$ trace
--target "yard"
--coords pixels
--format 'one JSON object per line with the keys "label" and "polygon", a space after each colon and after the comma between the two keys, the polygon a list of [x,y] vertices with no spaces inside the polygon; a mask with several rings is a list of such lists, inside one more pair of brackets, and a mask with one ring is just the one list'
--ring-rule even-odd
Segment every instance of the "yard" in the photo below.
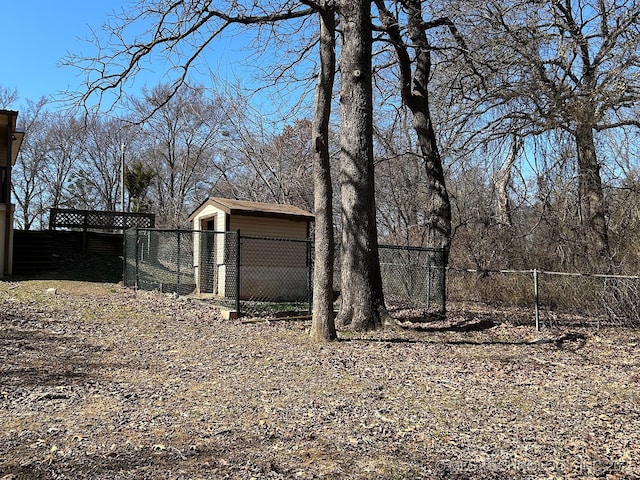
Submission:
{"label": "yard", "polygon": [[125,289],[115,284],[45,280],[0,283],[0,479],[81,479],[314,478],[357,479],[576,478],[633,479],[640,469],[640,331],[627,329],[559,329],[539,331],[510,322],[509,316],[453,308],[448,320],[363,335],[340,332],[341,341],[325,345],[312,344],[306,334],[310,324],[304,321],[220,320],[214,307],[201,301]]}

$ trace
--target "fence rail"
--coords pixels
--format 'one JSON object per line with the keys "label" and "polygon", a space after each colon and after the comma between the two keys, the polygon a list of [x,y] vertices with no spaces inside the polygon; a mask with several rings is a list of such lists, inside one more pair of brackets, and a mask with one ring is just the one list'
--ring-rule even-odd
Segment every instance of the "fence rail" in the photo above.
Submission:
{"label": "fence rail", "polygon": [[603,326],[640,326],[640,276],[628,275],[559,272],[534,269],[530,270],[485,270],[448,268],[447,282],[448,302],[457,302],[482,303],[496,308],[505,307],[515,307],[529,313],[527,323],[539,329],[543,326],[573,325],[588,326],[599,328]]}

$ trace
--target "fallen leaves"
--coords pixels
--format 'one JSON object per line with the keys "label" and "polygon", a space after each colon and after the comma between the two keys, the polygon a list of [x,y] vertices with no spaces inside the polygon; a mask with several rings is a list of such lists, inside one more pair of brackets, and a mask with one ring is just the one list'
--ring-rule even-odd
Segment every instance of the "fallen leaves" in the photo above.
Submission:
{"label": "fallen leaves", "polygon": [[[459,315],[453,310],[448,320],[359,335],[341,333],[342,340],[322,347],[311,343],[301,321],[245,322],[219,319],[215,306],[203,301],[180,302],[164,295],[122,289],[118,286],[67,282],[0,284],[0,439],[0,478],[22,478],[26,472],[39,478],[324,478],[633,478],[640,469],[640,399],[638,334],[629,330],[535,330],[469,314]],[[56,288],[56,295],[45,295],[46,288]]]}

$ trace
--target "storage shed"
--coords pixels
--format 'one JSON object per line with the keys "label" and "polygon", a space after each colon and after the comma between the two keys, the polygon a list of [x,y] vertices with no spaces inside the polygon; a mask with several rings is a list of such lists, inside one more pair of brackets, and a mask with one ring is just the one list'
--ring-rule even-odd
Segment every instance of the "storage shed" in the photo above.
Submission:
{"label": "storage shed", "polygon": [[[225,298],[234,288],[237,283],[240,287],[240,298],[247,299],[295,300],[307,296],[309,290],[310,246],[307,241],[314,215],[295,206],[211,197],[201,204],[188,218],[193,223],[194,237],[194,260],[197,293],[212,293]],[[239,278],[234,273],[240,265]],[[235,257],[239,246],[239,258]]]}

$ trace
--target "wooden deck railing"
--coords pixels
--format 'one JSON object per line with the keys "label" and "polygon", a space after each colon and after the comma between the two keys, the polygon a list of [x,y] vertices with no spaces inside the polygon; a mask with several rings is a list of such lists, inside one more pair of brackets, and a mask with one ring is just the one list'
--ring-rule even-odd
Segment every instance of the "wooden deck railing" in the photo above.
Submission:
{"label": "wooden deck railing", "polygon": [[52,208],[50,211],[50,219],[49,226],[50,230],[54,230],[58,228],[79,228],[85,231],[90,230],[125,230],[129,228],[155,228],[155,214],[139,213],[67,209]]}

